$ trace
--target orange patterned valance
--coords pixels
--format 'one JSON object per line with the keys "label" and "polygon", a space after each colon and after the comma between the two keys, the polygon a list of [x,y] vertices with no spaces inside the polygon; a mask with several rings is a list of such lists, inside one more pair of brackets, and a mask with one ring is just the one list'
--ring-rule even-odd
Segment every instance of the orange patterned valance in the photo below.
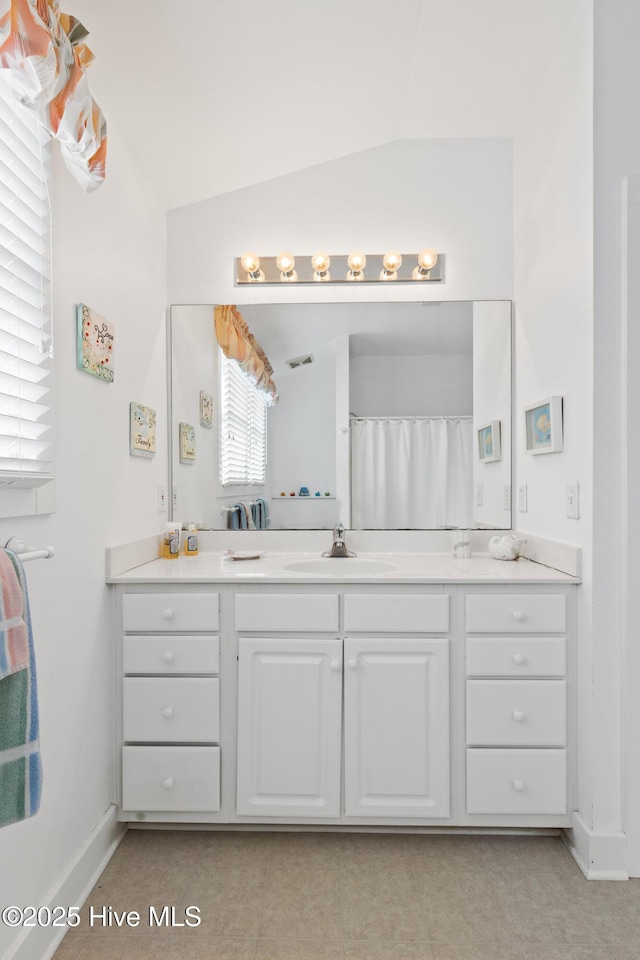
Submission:
{"label": "orange patterned valance", "polygon": [[267,405],[274,405],[278,400],[278,393],[272,378],[273,370],[264,352],[258,343],[235,305],[219,305],[214,308],[214,321],[216,338],[225,356],[238,362],[242,370],[257,387],[267,395]]}
{"label": "orange patterned valance", "polygon": [[17,98],[36,113],[41,123],[60,144],[64,161],[78,182],[89,192],[97,187],[104,181],[107,139],[105,118],[90,94],[85,68],[93,61],[93,54],[83,42],[88,33],[78,20],[59,11],[57,0],[0,0],[0,66]]}

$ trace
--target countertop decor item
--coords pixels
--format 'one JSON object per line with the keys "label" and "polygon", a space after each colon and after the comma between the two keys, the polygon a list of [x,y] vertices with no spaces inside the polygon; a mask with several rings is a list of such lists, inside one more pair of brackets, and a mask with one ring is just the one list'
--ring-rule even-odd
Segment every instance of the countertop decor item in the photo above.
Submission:
{"label": "countertop decor item", "polygon": [[514,560],[518,558],[521,546],[527,542],[526,539],[520,538],[512,534],[508,534],[501,536],[495,536],[490,539],[488,545],[488,549],[491,557],[500,560]]}

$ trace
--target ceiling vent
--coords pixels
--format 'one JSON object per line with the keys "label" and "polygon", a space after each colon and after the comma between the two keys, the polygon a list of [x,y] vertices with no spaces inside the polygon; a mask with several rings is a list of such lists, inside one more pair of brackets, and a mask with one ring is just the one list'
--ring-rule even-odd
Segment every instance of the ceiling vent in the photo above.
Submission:
{"label": "ceiling vent", "polygon": [[309,354],[301,356],[287,360],[286,362],[290,369],[294,369],[301,366],[310,364],[314,361],[313,355]]}

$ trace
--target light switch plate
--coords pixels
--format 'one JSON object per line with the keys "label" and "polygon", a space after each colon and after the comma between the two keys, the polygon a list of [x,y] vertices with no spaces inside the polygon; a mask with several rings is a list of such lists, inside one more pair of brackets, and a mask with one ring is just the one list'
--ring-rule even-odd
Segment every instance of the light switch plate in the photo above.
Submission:
{"label": "light switch plate", "polygon": [[157,485],[157,511],[162,512],[166,511],[167,507],[167,495],[166,484],[158,481]]}
{"label": "light switch plate", "polygon": [[518,511],[525,514],[528,510],[527,484],[518,487]]}
{"label": "light switch plate", "polygon": [[505,511],[511,510],[511,487],[509,484],[505,484],[503,490],[503,507]]}
{"label": "light switch plate", "polygon": [[579,519],[579,483],[575,482],[567,485],[566,490],[566,514],[569,519]]}
{"label": "light switch plate", "polygon": [[177,484],[173,484],[172,491],[172,502],[173,506],[174,516],[175,518],[175,512],[178,507],[178,489]]}
{"label": "light switch plate", "polygon": [[476,487],[476,506],[483,506],[483,483],[478,483]]}

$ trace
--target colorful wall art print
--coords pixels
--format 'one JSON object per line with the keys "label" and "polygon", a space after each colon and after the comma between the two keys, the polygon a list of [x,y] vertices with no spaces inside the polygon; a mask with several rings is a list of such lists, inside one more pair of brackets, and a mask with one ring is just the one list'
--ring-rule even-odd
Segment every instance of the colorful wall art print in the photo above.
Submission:
{"label": "colorful wall art print", "polygon": [[179,425],[179,458],[181,463],[192,463],[196,459],[195,444],[195,427],[189,424],[181,422]]}
{"label": "colorful wall art print", "polygon": [[107,382],[114,382],[114,346],[115,332],[114,325],[93,311],[86,304],[78,304],[76,308],[77,316],[77,364],[78,368]]}
{"label": "colorful wall art print", "polygon": [[135,402],[130,402],[130,455],[151,458],[155,457],[156,451],[156,410]]}
{"label": "colorful wall art print", "polygon": [[559,396],[553,396],[525,408],[525,434],[526,452],[533,454],[558,452],[563,449],[563,398]]}
{"label": "colorful wall art print", "polygon": [[496,461],[501,459],[501,444],[500,421],[496,420],[478,428],[478,455],[480,460],[484,462],[489,462]]}
{"label": "colorful wall art print", "polygon": [[213,399],[211,395],[204,391],[200,391],[200,425],[208,429],[212,429],[213,421]]}

